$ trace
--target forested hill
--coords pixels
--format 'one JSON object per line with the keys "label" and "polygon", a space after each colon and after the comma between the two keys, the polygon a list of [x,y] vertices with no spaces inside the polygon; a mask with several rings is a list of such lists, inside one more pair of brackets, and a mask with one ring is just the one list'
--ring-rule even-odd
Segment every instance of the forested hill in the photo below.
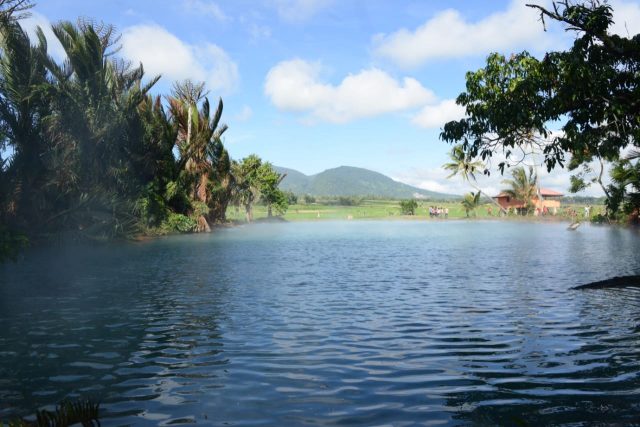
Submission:
{"label": "forested hill", "polygon": [[282,167],[274,166],[274,169],[280,173],[286,173],[286,176],[280,185],[281,190],[288,190],[300,195],[305,194],[316,196],[368,196],[395,199],[418,198],[443,199],[450,199],[459,198],[460,196],[429,191],[398,182],[380,173],[361,168],[345,166],[329,169],[315,175],[308,176],[298,171]]}

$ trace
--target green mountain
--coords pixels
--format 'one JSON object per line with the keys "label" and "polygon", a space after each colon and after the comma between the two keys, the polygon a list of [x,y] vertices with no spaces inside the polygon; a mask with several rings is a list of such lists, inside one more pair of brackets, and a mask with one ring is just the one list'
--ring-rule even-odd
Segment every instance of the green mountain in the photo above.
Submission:
{"label": "green mountain", "polygon": [[298,171],[283,167],[273,166],[280,174],[285,172],[286,176],[280,185],[281,189],[299,194],[309,194],[315,196],[364,196],[395,199],[422,198],[435,199],[450,199],[459,198],[460,196],[435,192],[414,187],[394,180],[380,173],[361,168],[345,166],[326,170],[315,175],[308,176]]}

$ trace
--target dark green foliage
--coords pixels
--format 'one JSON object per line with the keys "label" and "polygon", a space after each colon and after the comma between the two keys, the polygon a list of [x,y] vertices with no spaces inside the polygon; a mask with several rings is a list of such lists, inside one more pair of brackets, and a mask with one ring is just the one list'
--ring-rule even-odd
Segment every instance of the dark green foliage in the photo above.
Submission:
{"label": "dark green foliage", "polygon": [[181,214],[175,213],[169,213],[166,219],[162,224],[161,228],[164,232],[171,233],[185,233],[194,232],[197,227],[197,222],[193,219],[187,216]]}
{"label": "dark green foliage", "polygon": [[[208,231],[209,224],[223,221],[236,184],[231,168],[232,162],[222,142],[222,135],[228,127],[221,122],[223,103],[219,100],[214,111],[205,96],[204,85],[185,82],[176,84],[173,96],[166,99],[169,107],[166,111],[162,97],[147,94],[160,77],[146,79],[142,65],[133,67],[116,57],[119,39],[111,26],[94,24],[87,21],[57,23],[52,29],[68,58],[64,63],[58,63],[47,55],[47,41],[42,30],[37,30],[37,40],[30,40],[15,18],[31,4],[27,1],[0,0],[0,16],[15,14],[12,19],[0,19],[0,150],[13,153],[8,159],[0,159],[0,260],[13,257],[27,240],[36,241],[61,232],[80,239],[127,238],[147,233]],[[275,191],[269,194],[266,187],[260,190],[279,213],[286,208],[287,198]]]}
{"label": "dark green foliage", "polygon": [[412,200],[404,200],[400,202],[400,206],[401,212],[404,215],[415,215],[415,212],[418,206],[418,204],[416,200],[410,199]]}
{"label": "dark green foliage", "polygon": [[622,159],[616,163],[611,171],[612,183],[608,186],[609,196],[606,205],[609,210],[614,213],[620,213],[628,216],[631,221],[637,221],[640,214],[640,162],[631,158]]}
{"label": "dark green foliage", "polygon": [[326,203],[330,205],[333,204],[341,206],[357,206],[361,204],[363,200],[363,198],[362,197],[352,196],[340,196],[335,199],[331,200],[330,200]]}
{"label": "dark green foliage", "polygon": [[20,19],[30,15],[29,11],[34,5],[31,0],[0,0],[0,25],[7,25]]}
{"label": "dark green foliage", "polygon": [[465,195],[461,203],[465,212],[466,216],[469,217],[471,212],[475,214],[475,210],[480,206],[480,199],[481,193],[479,191],[475,193],[471,192]]}
{"label": "dark green foliage", "polygon": [[28,238],[24,235],[8,229],[4,225],[0,225],[0,263],[9,260],[16,260],[18,253],[28,245]]}
{"label": "dark green foliage", "polygon": [[[592,161],[600,162],[600,171],[588,181],[583,171],[573,180],[572,189],[581,190],[591,182],[598,182],[609,198],[608,190],[602,184],[603,162],[618,160],[622,149],[629,146],[640,147],[640,102],[640,36],[628,38],[611,34],[607,31],[612,23],[612,7],[606,2],[596,0],[583,2],[554,1],[550,10],[533,4],[543,18],[560,22],[576,35],[573,46],[566,51],[549,52],[540,60],[524,52],[506,57],[499,54],[490,55],[484,68],[466,75],[466,91],[458,96],[457,103],[465,107],[467,115],[464,119],[446,123],[440,137],[445,141],[458,144],[472,158],[480,157],[487,162],[497,152],[506,154],[507,161],[498,165],[502,173],[507,165],[521,161],[522,155],[536,149],[543,153],[546,166],[550,170],[556,166],[564,166],[570,156],[569,170],[574,170]],[[553,134],[551,130],[560,120],[562,132]],[[625,192],[620,192],[610,198],[631,196]],[[612,206],[621,204],[612,200]]]}
{"label": "dark green foliage", "polygon": [[304,197],[304,202],[305,204],[309,204],[316,203],[316,198],[313,196],[309,194],[305,194]]}
{"label": "dark green foliage", "polygon": [[584,179],[582,175],[571,175],[570,178],[570,187],[569,191],[572,193],[578,193],[586,189],[589,185]]}
{"label": "dark green foliage", "polygon": [[244,206],[247,220],[249,222],[253,220],[253,206],[255,202],[260,202],[267,206],[268,217],[272,217],[274,209],[278,215],[284,214],[288,208],[289,202],[286,194],[278,187],[285,175],[276,171],[271,164],[267,162],[263,163],[257,155],[253,154],[243,159],[239,162],[234,162],[232,168],[235,181],[234,200],[235,204]]}
{"label": "dark green foliage", "polygon": [[[99,417],[99,404],[86,400],[79,401],[64,401],[59,404],[54,411],[41,410],[36,413],[36,421],[32,422],[20,419],[8,422],[8,427],[67,427],[79,424],[86,427],[100,426]],[[4,422],[0,422],[0,426],[4,426]]]}
{"label": "dark green foliage", "polygon": [[286,198],[289,205],[297,204],[298,202],[298,197],[296,194],[291,191],[283,191],[283,193]]}
{"label": "dark green foliage", "polygon": [[274,170],[271,164],[267,162],[262,164],[258,170],[258,189],[260,193],[260,199],[267,207],[268,217],[272,217],[272,210],[275,210],[278,215],[284,214],[288,208],[288,200],[283,191],[279,189],[279,185],[285,176]]}

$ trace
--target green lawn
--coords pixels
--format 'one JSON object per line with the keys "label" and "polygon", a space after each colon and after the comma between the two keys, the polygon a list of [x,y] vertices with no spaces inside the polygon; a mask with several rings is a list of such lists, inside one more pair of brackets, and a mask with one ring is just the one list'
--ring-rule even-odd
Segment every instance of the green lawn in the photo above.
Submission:
{"label": "green lawn", "polygon": [[[420,201],[415,216],[402,216],[400,210],[399,201],[389,200],[366,200],[357,206],[343,206],[319,204],[301,204],[291,205],[284,217],[287,221],[369,219],[429,219],[428,210],[429,206],[436,206],[449,209],[449,219],[456,219],[467,218],[460,202],[438,202]],[[471,214],[471,218],[485,219],[498,218],[498,210],[495,205],[488,203],[482,205]],[[578,213],[578,217],[582,219],[584,205],[563,205],[556,218],[571,220],[568,209],[573,209]],[[244,221],[244,210],[231,207],[227,211],[227,219],[234,221]],[[254,209],[254,219],[259,219],[268,216],[265,206],[256,205]],[[593,206],[591,210],[592,215],[604,212],[604,206]],[[511,215],[512,218],[524,218]]]}

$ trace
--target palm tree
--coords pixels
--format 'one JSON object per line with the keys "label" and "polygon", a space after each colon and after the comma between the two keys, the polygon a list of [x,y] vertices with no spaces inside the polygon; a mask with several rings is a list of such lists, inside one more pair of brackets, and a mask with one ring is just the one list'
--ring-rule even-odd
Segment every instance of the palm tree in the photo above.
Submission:
{"label": "palm tree", "polygon": [[231,189],[233,182],[230,172],[231,166],[228,153],[222,143],[222,135],[229,128],[224,124],[220,124],[223,108],[223,103],[221,98],[215,111],[211,116],[209,100],[204,96],[200,112],[194,103],[201,97],[203,85],[185,84],[174,86],[174,96],[168,98],[171,116],[178,129],[176,144],[180,158],[179,165],[184,172],[190,189],[190,199],[200,205],[199,212],[205,221],[219,221],[224,220],[226,208],[231,197]]}
{"label": "palm tree", "polygon": [[0,26],[0,105],[0,126],[4,143],[12,150],[13,154],[10,158],[5,172],[7,180],[11,181],[11,194],[6,193],[7,203],[14,217],[27,226],[31,226],[31,220],[47,209],[43,190],[46,170],[44,162],[49,146],[44,136],[43,116],[47,114],[47,104],[41,88],[47,81],[46,70],[41,59],[46,49],[46,42],[41,41],[33,47],[26,32],[15,22],[8,22]]}
{"label": "palm tree", "polygon": [[182,82],[175,82],[172,89],[173,98],[180,100],[184,104],[183,107],[187,109],[187,115],[186,134],[184,137],[186,144],[189,145],[191,141],[193,118],[194,114],[198,114],[197,107],[198,103],[207,95],[204,90],[205,82],[195,83],[188,79],[187,79]]}
{"label": "palm tree", "polygon": [[[46,91],[51,110],[47,116],[48,132],[55,147],[51,156],[54,173],[51,185],[56,189],[61,212],[69,211],[63,215],[55,214],[51,218],[58,218],[60,223],[70,223],[64,219],[74,215],[72,221],[81,226],[85,234],[102,235],[129,235],[139,231],[133,211],[133,204],[154,177],[140,172],[148,169],[143,136],[144,131],[139,107],[146,101],[148,91],[158,81],[159,75],[143,85],[144,70],[142,65],[132,68],[128,64],[113,58],[119,38],[115,35],[113,26],[98,25],[80,20],[77,24],[62,21],[51,28],[68,57],[61,65],[44,53],[43,60],[50,76]],[[40,29],[38,33],[39,40],[46,40]],[[96,229],[90,225],[104,224]]]}
{"label": "palm tree", "polygon": [[34,5],[31,0],[0,0],[0,25],[9,25],[14,23],[18,20],[29,16],[29,11]]}
{"label": "palm tree", "polygon": [[253,203],[257,200],[260,195],[260,171],[262,164],[261,160],[257,155],[253,154],[239,161],[234,161],[232,167],[232,173],[235,178],[236,182],[234,190],[234,200],[237,205],[242,205],[245,209],[246,222],[251,222],[253,219]]}
{"label": "palm tree", "polygon": [[454,176],[458,175],[462,176],[464,182],[468,182],[476,191],[478,195],[483,195],[493,202],[500,210],[504,212],[504,208],[495,200],[486,194],[475,184],[476,180],[476,174],[480,171],[484,171],[485,165],[479,160],[474,161],[471,157],[466,154],[461,145],[455,145],[449,154],[450,162],[443,165],[444,169],[449,171],[452,173],[446,178],[451,178]]}
{"label": "palm tree", "polygon": [[512,172],[513,179],[509,180],[502,180],[503,184],[507,184],[509,188],[503,191],[512,198],[523,202],[527,213],[532,209],[534,205],[533,200],[537,197],[539,197],[538,182],[537,174],[534,172],[534,168],[531,166],[528,167],[528,174],[523,166],[515,168]]}
{"label": "palm tree", "polygon": [[607,210],[611,210],[614,214],[621,210],[625,213],[631,215],[631,219],[637,221],[640,214],[640,150],[631,150],[629,154],[615,163],[610,173],[612,181],[609,187],[609,196],[606,203]]}
{"label": "palm tree", "polygon": [[475,193],[471,192],[465,195],[463,200],[461,203],[465,211],[467,218],[471,212],[473,212],[475,217],[475,210],[480,204],[480,197],[481,193],[479,191]]}

